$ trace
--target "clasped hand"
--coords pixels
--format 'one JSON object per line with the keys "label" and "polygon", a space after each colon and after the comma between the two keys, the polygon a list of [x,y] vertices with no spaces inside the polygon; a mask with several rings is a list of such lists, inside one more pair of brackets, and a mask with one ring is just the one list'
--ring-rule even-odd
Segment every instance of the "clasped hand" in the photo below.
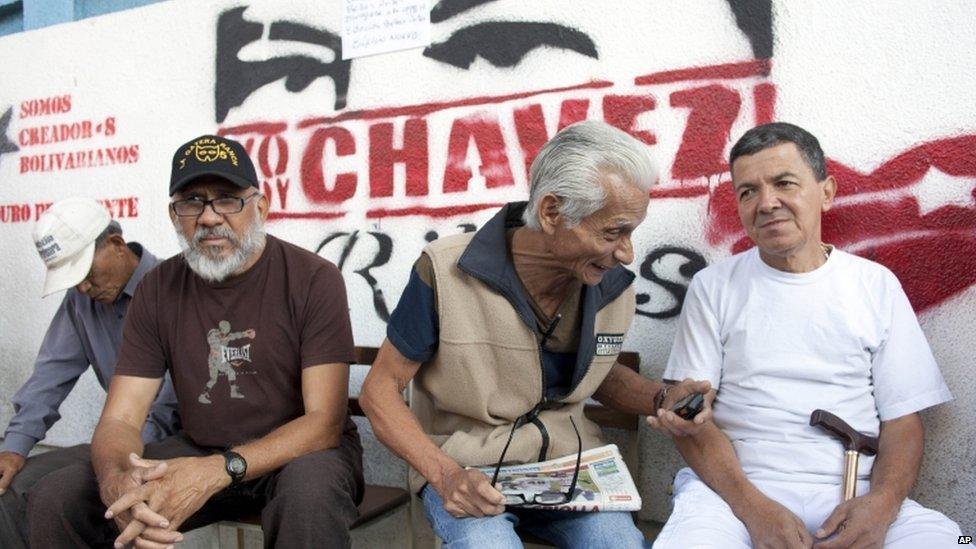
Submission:
{"label": "clasped hand", "polygon": [[152,549],[166,547],[183,540],[178,530],[184,521],[203,506],[214,495],[229,483],[229,477],[224,473],[223,460],[218,456],[182,458],[161,461],[142,459],[131,453],[130,458],[131,468],[102,482],[102,501],[111,502],[105,514],[105,518],[114,519],[121,532],[115,542],[115,547],[122,547],[131,542],[135,547]]}
{"label": "clasped hand", "polygon": [[[711,390],[711,384],[706,380],[698,381],[690,379],[686,379],[669,387],[656,416],[649,416],[645,419],[651,427],[666,434],[674,436],[684,436],[695,435],[712,417],[712,409],[711,405],[715,395]],[[671,410],[679,401],[694,393],[701,393],[704,397],[704,404],[702,409],[691,421],[680,418]]]}

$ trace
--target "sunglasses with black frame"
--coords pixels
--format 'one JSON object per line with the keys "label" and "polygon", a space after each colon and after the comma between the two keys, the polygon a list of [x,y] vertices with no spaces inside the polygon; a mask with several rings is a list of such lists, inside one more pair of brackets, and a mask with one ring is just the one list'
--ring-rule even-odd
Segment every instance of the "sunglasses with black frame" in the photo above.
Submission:
{"label": "sunglasses with black frame", "polygon": [[[526,498],[525,494],[519,493],[502,493],[506,498],[506,506],[535,505],[559,505],[570,502],[574,498],[581,462],[582,444],[580,435],[574,420],[570,418],[578,443],[578,450],[574,473],[568,489],[565,493],[561,492],[545,492],[533,494],[531,498]],[[513,426],[508,439],[496,466],[490,483],[494,487],[498,479],[499,473],[507,451],[514,435],[515,430],[526,422],[517,420]]]}

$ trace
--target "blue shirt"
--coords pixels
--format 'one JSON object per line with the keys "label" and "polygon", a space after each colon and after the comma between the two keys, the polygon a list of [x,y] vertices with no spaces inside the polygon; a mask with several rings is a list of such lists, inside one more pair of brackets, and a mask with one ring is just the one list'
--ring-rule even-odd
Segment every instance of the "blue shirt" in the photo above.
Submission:
{"label": "blue shirt", "polygon": [[[60,417],[59,408],[82,374],[91,366],[101,386],[107,390],[114,370],[118,350],[121,344],[124,318],[135,289],[142,277],[158,263],[158,259],[137,243],[128,243],[129,248],[140,257],[139,263],[122,292],[114,302],[107,304],[94,301],[74,288],[68,290],[46,333],[37,357],[32,375],[12,398],[15,413],[5,433],[0,451],[8,451],[27,456],[34,445],[45,437],[47,431]],[[147,418],[142,434],[143,442],[157,441],[176,432],[179,428],[175,392],[167,375]]]}

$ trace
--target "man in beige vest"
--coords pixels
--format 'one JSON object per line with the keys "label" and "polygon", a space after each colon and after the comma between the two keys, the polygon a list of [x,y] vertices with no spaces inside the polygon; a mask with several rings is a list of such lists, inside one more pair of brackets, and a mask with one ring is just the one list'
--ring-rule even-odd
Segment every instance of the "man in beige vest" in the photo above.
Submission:
{"label": "man in beige vest", "polygon": [[[563,547],[640,547],[644,539],[627,512],[588,513],[526,509],[496,489],[484,473],[467,467],[536,462],[578,453],[581,442],[583,451],[603,444],[599,427],[582,415],[585,402],[590,396],[615,409],[652,416],[653,426],[676,435],[694,433],[711,417],[710,407],[689,423],[668,412],[658,413],[692,392],[709,393],[709,382],[685,381],[669,390],[615,363],[635,312],[634,275],[623,267],[634,259],[631,235],[646,215],[649,189],[657,175],[643,145],[625,133],[600,122],[582,122],[563,129],[543,148],[531,166],[530,202],[508,204],[477,232],[443,238],[427,246],[413,268],[409,282],[388,325],[387,336],[364,386],[361,401],[379,439],[411,465],[411,488],[420,493],[429,520],[446,547],[521,547],[516,526]],[[413,412],[402,402],[401,391],[414,379]]]}

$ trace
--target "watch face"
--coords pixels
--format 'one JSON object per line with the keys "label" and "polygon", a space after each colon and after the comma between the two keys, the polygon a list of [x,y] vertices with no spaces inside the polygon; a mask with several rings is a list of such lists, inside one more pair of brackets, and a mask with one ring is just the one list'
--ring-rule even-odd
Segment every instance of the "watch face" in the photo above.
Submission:
{"label": "watch face", "polygon": [[234,457],[229,460],[227,465],[229,471],[235,475],[239,475],[245,473],[245,464],[243,459],[239,457]]}

